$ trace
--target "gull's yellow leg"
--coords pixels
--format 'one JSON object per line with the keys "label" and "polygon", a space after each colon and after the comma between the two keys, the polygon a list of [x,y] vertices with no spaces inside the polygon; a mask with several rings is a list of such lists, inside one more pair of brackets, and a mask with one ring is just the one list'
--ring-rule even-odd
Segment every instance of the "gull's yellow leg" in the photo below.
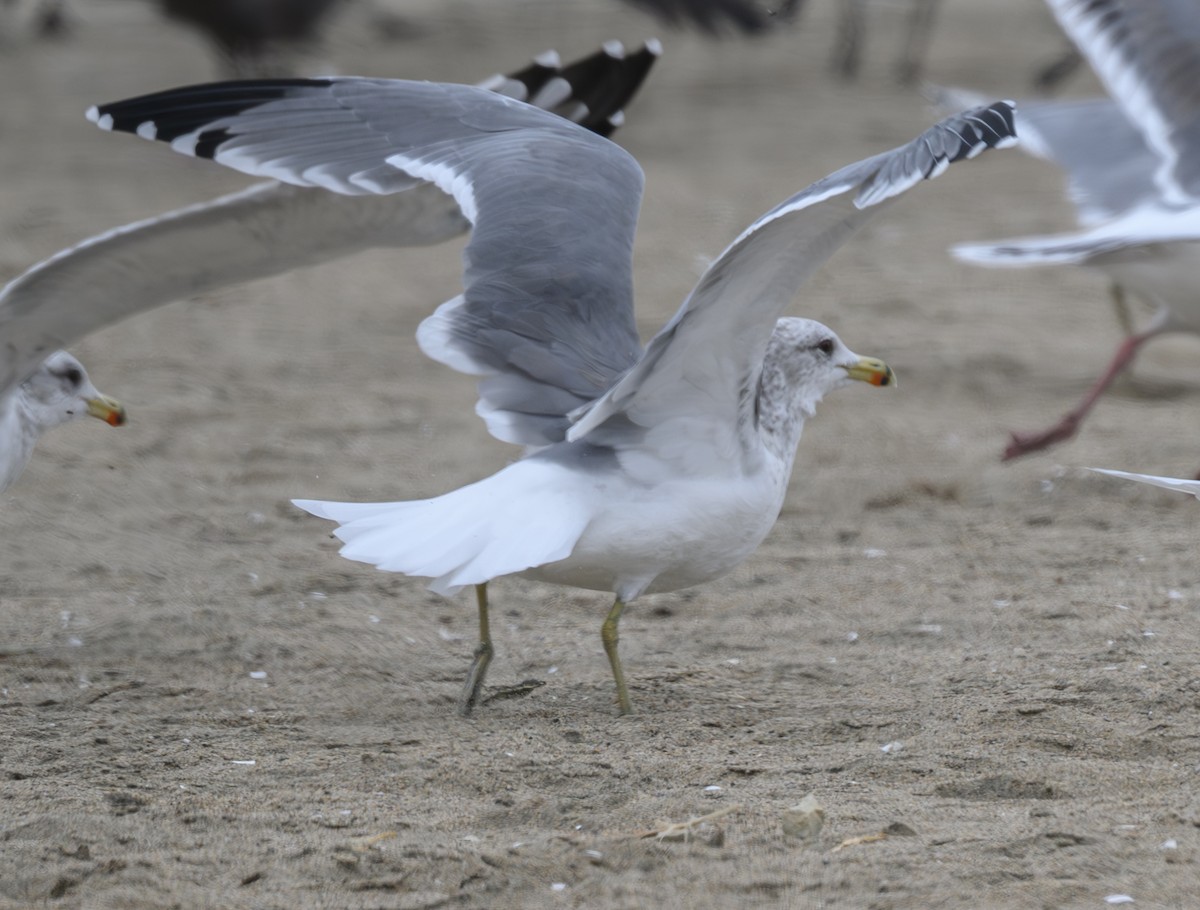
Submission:
{"label": "gull's yellow leg", "polygon": [[618,622],[626,605],[617,597],[602,626],[601,633],[605,651],[610,663],[617,691],[617,699],[620,716],[632,714],[631,702],[628,694],[621,663],[618,654]]}
{"label": "gull's yellow leg", "polygon": [[479,619],[479,643],[474,652],[474,658],[466,679],[459,707],[459,713],[463,716],[469,716],[473,708],[478,702],[488,667],[494,653],[490,635],[488,612],[487,582],[475,585]]}

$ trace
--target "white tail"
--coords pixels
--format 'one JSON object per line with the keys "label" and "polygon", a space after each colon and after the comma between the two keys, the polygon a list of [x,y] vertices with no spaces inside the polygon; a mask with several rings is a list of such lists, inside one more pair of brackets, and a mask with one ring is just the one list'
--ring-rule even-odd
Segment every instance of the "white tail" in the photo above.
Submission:
{"label": "white tail", "polygon": [[356,503],[292,500],[295,505],[314,515],[337,522],[336,536],[346,543],[340,553],[348,559],[370,563],[382,570],[433,579],[429,589],[447,596],[460,588],[567,558],[585,529],[590,511],[580,503],[576,476],[574,493],[568,476],[576,473],[564,467],[557,477],[545,464],[520,461],[483,480],[434,499],[402,502]]}

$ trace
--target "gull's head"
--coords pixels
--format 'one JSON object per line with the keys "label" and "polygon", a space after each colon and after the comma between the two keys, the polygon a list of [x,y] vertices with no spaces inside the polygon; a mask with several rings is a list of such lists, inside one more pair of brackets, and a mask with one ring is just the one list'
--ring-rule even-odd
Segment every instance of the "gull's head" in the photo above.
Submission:
{"label": "gull's head", "polygon": [[39,429],[46,430],[82,416],[97,417],[112,426],[125,424],[126,416],[123,406],[113,399],[101,394],[91,382],[83,366],[75,357],[64,351],[59,351],[49,357],[21,385],[21,396],[27,414]]}
{"label": "gull's head", "polygon": [[895,375],[883,360],[861,356],[851,351],[831,329],[813,320],[790,317],[778,320],[771,336],[764,362],[764,383],[768,381],[767,368],[771,367],[776,376],[773,383],[779,387],[763,391],[772,397],[789,398],[809,416],[825,394],[852,381],[864,381],[876,386],[895,385]]}
{"label": "gull's head", "polygon": [[895,385],[895,375],[883,360],[861,356],[850,350],[832,330],[820,323],[808,319],[789,317],[778,320],[769,341],[759,385],[757,407],[760,428],[770,437],[775,437],[780,453],[793,451],[805,419],[814,415],[816,406],[827,393],[855,381],[862,381],[877,386]]}

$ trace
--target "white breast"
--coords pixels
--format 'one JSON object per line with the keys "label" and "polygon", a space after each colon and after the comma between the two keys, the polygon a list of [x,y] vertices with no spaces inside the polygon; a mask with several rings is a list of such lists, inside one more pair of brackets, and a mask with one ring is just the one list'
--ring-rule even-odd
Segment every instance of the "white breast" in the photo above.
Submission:
{"label": "white breast", "polygon": [[604,503],[568,558],[528,570],[524,575],[545,581],[616,593],[626,603],[643,593],[670,591],[705,582],[726,574],[754,551],[775,523],[786,493],[788,466],[771,457],[752,475],[661,480],[651,491],[611,474],[603,478],[604,486],[595,490],[596,500]]}

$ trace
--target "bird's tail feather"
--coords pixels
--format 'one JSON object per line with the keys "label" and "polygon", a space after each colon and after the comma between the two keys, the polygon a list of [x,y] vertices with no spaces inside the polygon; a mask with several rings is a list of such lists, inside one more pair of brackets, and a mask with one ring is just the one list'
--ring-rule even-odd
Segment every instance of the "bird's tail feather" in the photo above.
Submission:
{"label": "bird's tail feather", "polygon": [[557,472],[565,469],[522,461],[476,483],[433,499],[401,502],[357,503],[293,500],[295,505],[316,516],[338,522],[335,535],[345,543],[340,553],[348,559],[369,563],[382,570],[433,579],[429,589],[446,596],[463,587],[568,557],[587,524],[587,510],[581,507],[569,484],[559,483]]}

